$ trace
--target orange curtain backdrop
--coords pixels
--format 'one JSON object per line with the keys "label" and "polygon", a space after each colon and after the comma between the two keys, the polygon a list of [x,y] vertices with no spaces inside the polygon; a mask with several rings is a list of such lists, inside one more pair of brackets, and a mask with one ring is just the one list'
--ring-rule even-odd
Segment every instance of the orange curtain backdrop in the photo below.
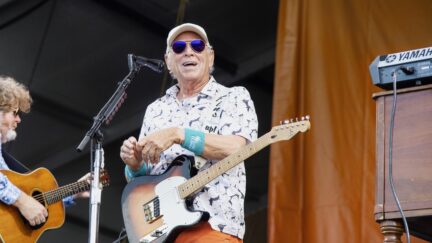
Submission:
{"label": "orange curtain backdrop", "polygon": [[[374,92],[382,91],[371,83],[368,66],[379,55],[432,46],[432,0],[364,0],[358,1],[336,0],[280,0],[276,61],[276,68],[273,107],[273,123],[277,124],[281,120],[288,118],[307,114],[311,115],[311,130],[303,134],[299,134],[290,141],[273,144],[271,148],[269,187],[268,242],[313,243],[345,243],[382,242],[383,238],[374,219],[375,187],[375,104],[371,97]],[[412,239],[412,243],[425,241]]]}

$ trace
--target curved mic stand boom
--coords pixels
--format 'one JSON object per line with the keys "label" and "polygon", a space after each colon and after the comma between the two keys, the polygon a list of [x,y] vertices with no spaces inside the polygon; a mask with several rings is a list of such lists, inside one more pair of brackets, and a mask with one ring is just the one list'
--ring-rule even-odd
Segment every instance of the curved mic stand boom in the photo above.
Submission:
{"label": "curved mic stand boom", "polygon": [[94,119],[93,125],[77,147],[77,151],[82,152],[90,140],[92,140],[90,150],[92,164],[91,171],[93,174],[91,183],[90,198],[90,216],[89,243],[93,243],[98,242],[99,215],[101,200],[101,192],[102,188],[99,184],[100,171],[104,166],[104,157],[102,145],[103,136],[100,130],[101,125],[104,123],[108,124],[112,119],[126,98],[126,89],[139,71],[142,65],[148,67],[148,65],[139,64],[137,65],[134,59],[135,55],[129,54],[128,59],[129,72],[123,80],[119,82],[116,90]]}

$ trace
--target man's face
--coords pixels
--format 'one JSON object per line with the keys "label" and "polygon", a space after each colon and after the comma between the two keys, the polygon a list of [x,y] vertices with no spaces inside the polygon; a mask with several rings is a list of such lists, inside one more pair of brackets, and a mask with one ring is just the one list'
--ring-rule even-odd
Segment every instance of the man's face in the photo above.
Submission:
{"label": "man's face", "polygon": [[14,140],[16,136],[16,132],[15,130],[21,121],[20,117],[18,113],[18,109],[14,109],[14,110],[7,112],[4,111],[0,113],[0,126],[1,142],[4,143]]}
{"label": "man's face", "polygon": [[184,32],[177,36],[173,42],[180,41],[184,41],[187,43],[184,51],[180,53],[176,53],[172,50],[167,54],[166,59],[167,65],[172,72],[179,82],[185,81],[201,81],[203,80],[208,81],[209,77],[209,69],[213,66],[214,56],[213,50],[211,50],[207,45],[202,52],[198,52],[191,47],[191,41],[201,39],[201,37],[195,33],[191,32]]}

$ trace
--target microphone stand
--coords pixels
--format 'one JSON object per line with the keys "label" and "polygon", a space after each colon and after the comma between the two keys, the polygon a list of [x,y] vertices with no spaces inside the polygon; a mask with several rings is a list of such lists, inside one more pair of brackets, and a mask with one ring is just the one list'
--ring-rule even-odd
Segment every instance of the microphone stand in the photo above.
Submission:
{"label": "microphone stand", "polygon": [[100,185],[100,171],[104,166],[104,155],[102,146],[103,136],[100,130],[101,125],[104,123],[108,124],[109,123],[124,101],[126,97],[126,90],[130,83],[134,79],[140,68],[140,66],[135,64],[134,60],[132,59],[133,55],[129,54],[128,57],[129,72],[123,80],[118,83],[117,89],[100,111],[94,119],[93,125],[87,133],[76,149],[81,153],[91,139],[91,151],[90,151],[92,163],[91,170],[93,173],[93,177],[91,181],[90,198],[90,216],[89,243],[94,243],[98,242],[99,220],[102,187]]}

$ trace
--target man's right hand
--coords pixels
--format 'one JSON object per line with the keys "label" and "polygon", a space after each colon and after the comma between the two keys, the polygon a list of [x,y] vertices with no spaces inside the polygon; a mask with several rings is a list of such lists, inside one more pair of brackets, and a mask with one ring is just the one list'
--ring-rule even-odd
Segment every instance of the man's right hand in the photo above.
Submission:
{"label": "man's right hand", "polygon": [[141,150],[137,148],[137,141],[135,137],[129,137],[128,139],[124,141],[120,149],[120,156],[124,163],[128,165],[132,170],[137,170],[139,169],[142,158]]}
{"label": "man's right hand", "polygon": [[48,212],[46,208],[32,197],[22,192],[21,194],[13,205],[17,207],[22,215],[23,215],[25,219],[29,221],[30,225],[34,226],[45,222],[47,217],[48,217]]}

